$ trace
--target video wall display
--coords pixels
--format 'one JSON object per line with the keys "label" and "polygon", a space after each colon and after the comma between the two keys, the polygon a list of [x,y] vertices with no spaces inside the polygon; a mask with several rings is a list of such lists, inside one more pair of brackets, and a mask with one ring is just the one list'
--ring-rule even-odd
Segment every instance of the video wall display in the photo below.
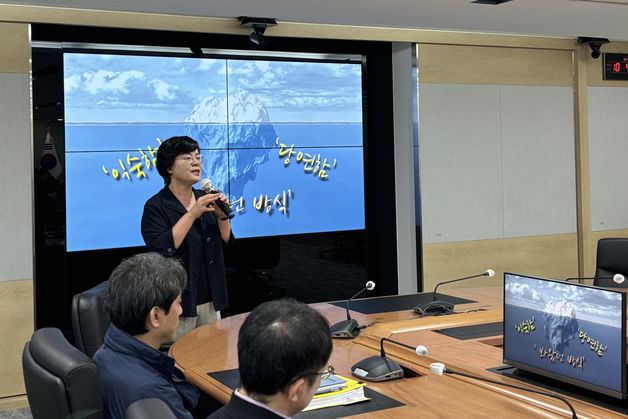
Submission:
{"label": "video wall display", "polygon": [[517,367],[564,381],[619,398],[625,398],[625,294],[621,292],[569,283],[506,273],[504,277],[504,362]]}
{"label": "video wall display", "polygon": [[201,147],[203,178],[208,178],[229,197],[236,216],[232,222],[234,234],[240,238],[364,229],[364,186],[362,64],[354,62],[304,61],[266,59],[196,58],[171,56],[119,55],[80,51],[64,53],[65,159],[67,252],[141,246],[140,220],[145,201],[165,186],[155,167],[156,153],[160,142],[172,136],[187,135],[198,141]]}

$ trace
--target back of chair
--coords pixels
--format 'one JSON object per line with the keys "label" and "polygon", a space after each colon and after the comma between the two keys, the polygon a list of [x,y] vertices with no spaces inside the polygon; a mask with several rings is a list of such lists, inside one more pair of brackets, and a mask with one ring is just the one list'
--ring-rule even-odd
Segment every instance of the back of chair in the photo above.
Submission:
{"label": "back of chair", "polygon": [[110,324],[110,321],[105,309],[103,298],[103,294],[107,287],[108,281],[104,281],[96,286],[73,297],[71,311],[73,331],[76,346],[87,355],[91,358],[102,344],[107,330]]}
{"label": "back of chair", "polygon": [[59,329],[53,328],[44,328],[36,331],[33,335],[30,342],[26,343],[22,358],[24,377],[29,405],[34,419],[99,419],[103,417],[102,399],[99,376],[95,364],[83,353],[71,345],[65,338]]}
{"label": "back of chair", "polygon": [[628,282],[618,284],[612,280],[614,275],[618,273],[628,277],[628,238],[604,238],[599,240],[597,245],[596,268],[594,285],[605,287],[628,287]]}
{"label": "back of chair", "polygon": [[163,400],[155,398],[148,399],[139,400],[131,404],[127,409],[125,415],[125,419],[176,419],[176,417],[172,411]]}

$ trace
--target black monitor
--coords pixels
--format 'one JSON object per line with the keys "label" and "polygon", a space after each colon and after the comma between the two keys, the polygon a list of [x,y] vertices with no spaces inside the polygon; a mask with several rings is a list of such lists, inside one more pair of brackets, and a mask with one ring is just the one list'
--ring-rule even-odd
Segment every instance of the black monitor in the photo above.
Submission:
{"label": "black monitor", "polygon": [[626,310],[625,293],[619,290],[612,290],[509,273],[504,273],[504,311],[503,362],[511,366],[621,399],[626,398]]}

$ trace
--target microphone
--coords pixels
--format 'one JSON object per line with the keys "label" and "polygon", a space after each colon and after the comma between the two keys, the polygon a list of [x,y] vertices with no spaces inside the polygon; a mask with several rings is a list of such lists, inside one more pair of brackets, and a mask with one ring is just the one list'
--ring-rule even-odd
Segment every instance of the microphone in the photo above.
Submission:
{"label": "microphone", "polygon": [[359,326],[357,321],[351,318],[349,311],[349,302],[365,291],[370,291],[375,288],[375,284],[373,281],[369,281],[364,285],[366,286],[346,301],[346,310],[347,320],[342,321],[335,324],[330,327],[331,334],[332,338],[353,338],[359,335],[362,329],[367,326]]}
{"label": "microphone", "polygon": [[386,357],[384,349],[384,340],[400,346],[414,350],[418,356],[426,356],[428,353],[427,347],[420,345],[415,347],[387,338],[381,338],[380,343],[380,356],[375,355],[358,362],[351,367],[352,374],[361,379],[369,381],[385,381],[404,377],[404,370],[394,361]]}
{"label": "microphone", "polygon": [[556,394],[528,388],[498,381],[487,378],[453,370],[446,368],[445,364],[438,362],[429,364],[430,370],[437,375],[449,374],[462,376],[473,379],[507,387],[525,391],[558,399],[566,404],[572,412],[572,419],[577,419],[578,417],[575,410],[569,401],[563,397]]}
{"label": "microphone", "polygon": [[442,285],[469,279],[483,276],[494,277],[496,272],[492,269],[487,269],[486,271],[480,274],[473,275],[438,283],[434,289],[433,294],[433,300],[428,302],[418,304],[413,308],[414,312],[422,316],[430,316],[450,314],[453,312],[454,304],[447,301],[437,300],[437,289]]}
{"label": "microphone", "polygon": [[[206,178],[201,181],[200,186],[203,191],[207,194],[213,194],[221,192],[213,186],[212,182]],[[235,215],[229,206],[219,199],[214,202],[222,211],[225,215],[226,219],[232,219]]]}
{"label": "microphone", "polygon": [[574,277],[566,278],[565,281],[582,280],[612,280],[616,283],[618,284],[622,284],[625,280],[625,276],[621,274],[618,273],[611,277]]}

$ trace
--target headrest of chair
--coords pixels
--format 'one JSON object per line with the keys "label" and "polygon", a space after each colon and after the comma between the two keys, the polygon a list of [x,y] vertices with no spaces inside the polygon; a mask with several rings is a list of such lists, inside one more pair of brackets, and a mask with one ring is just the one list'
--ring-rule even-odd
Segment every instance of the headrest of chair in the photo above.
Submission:
{"label": "headrest of chair", "polygon": [[106,290],[109,281],[104,281],[92,288],[76,295],[79,297],[78,302],[78,309],[82,312],[89,310],[94,307],[103,302],[103,295]]}
{"label": "headrest of chair", "polygon": [[72,375],[79,370],[92,369],[95,374],[97,374],[97,370],[95,365],[89,357],[70,344],[58,328],[43,328],[36,331],[31,338],[30,347],[30,351],[34,360],[56,376],[67,382]]}

